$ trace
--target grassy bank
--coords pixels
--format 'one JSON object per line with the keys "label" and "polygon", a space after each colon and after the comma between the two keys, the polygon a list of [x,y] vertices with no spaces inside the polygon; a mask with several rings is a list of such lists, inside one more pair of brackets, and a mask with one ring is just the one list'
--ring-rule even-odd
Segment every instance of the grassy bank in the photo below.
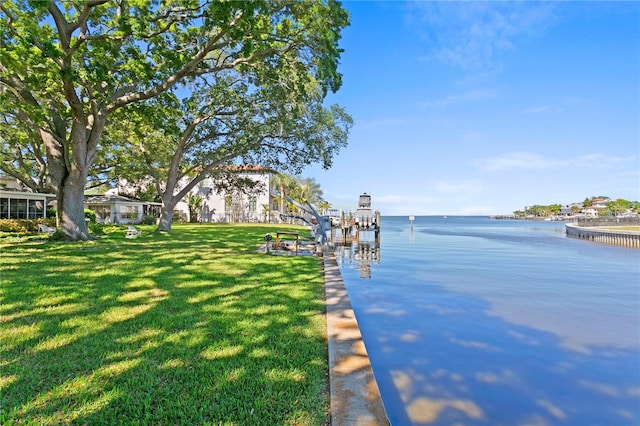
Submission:
{"label": "grassy bank", "polygon": [[171,235],[153,233],[144,226],[142,238],[124,239],[124,232],[114,232],[92,242],[74,243],[30,241],[0,245],[1,399],[0,424],[18,424],[89,424],[112,425],[133,424],[324,425],[328,406],[328,386],[322,275],[317,259],[312,257],[270,256],[255,252],[265,233],[287,228],[261,225],[175,225]]}
{"label": "grassy bank", "polygon": [[627,226],[598,226],[593,228],[598,229],[611,230],[620,231],[625,231],[640,232],[640,226],[634,226],[631,225]]}

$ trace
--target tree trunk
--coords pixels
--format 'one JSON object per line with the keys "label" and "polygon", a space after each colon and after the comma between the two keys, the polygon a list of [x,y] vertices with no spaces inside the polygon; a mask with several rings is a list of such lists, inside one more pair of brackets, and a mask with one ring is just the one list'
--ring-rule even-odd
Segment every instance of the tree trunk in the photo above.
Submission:
{"label": "tree trunk", "polygon": [[73,241],[88,240],[89,234],[87,224],[84,215],[84,179],[80,178],[74,178],[69,176],[61,182],[57,195],[58,226],[65,237]]}
{"label": "tree trunk", "polygon": [[158,225],[155,231],[164,232],[171,232],[172,221],[173,215],[173,210],[168,210],[163,207]]}
{"label": "tree trunk", "polygon": [[[57,227],[67,240],[82,241],[90,238],[84,215],[84,186],[90,162],[86,160],[88,151],[85,140],[86,136],[85,131],[76,136],[78,140],[71,150],[64,146],[73,142],[64,141],[64,135],[58,138],[42,129],[40,134],[47,153],[50,183],[57,196]],[[72,160],[68,162],[65,153],[70,151],[74,153]],[[89,154],[96,153],[94,148]]]}
{"label": "tree trunk", "polygon": [[157,227],[155,231],[164,232],[171,232],[171,229],[173,217],[173,210],[176,204],[175,198],[170,194],[165,193],[162,200],[162,206],[160,219]]}
{"label": "tree trunk", "polygon": [[87,176],[106,122],[105,118],[101,116],[92,118],[92,127],[89,126],[89,121],[83,116],[74,120],[69,139],[65,139],[64,133],[57,137],[45,131],[40,132],[47,151],[51,184],[57,195],[57,224],[65,239],[76,241],[88,240],[90,237],[87,224],[84,216],[84,189]]}
{"label": "tree trunk", "polygon": [[199,183],[200,183],[216,164],[212,164],[205,168],[194,178],[181,189],[178,193],[173,195],[179,180],[178,173],[179,164],[182,158],[182,148],[174,154],[164,190],[162,191],[159,181],[156,181],[156,187],[161,195],[162,201],[162,207],[160,220],[156,231],[165,232],[171,232],[172,221],[173,217],[173,211],[177,203],[181,200]]}

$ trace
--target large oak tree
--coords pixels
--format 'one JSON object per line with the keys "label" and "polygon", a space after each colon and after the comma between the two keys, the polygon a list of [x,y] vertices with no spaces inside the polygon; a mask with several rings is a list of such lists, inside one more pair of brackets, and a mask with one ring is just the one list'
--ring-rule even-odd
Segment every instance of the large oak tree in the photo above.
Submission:
{"label": "large oak tree", "polygon": [[[322,95],[339,88],[341,81],[337,68],[340,52],[338,45],[341,31],[348,23],[347,15],[338,2],[330,0],[307,1],[273,0],[230,2],[187,0],[167,2],[123,0],[42,1],[6,0],[0,3],[0,31],[2,54],[0,61],[0,99],[12,112],[4,122],[20,122],[19,128],[38,134],[45,151],[50,185],[57,194],[57,207],[60,231],[70,240],[79,240],[89,238],[83,212],[83,197],[86,181],[104,138],[105,129],[119,125],[112,117],[135,106],[153,104],[153,100],[172,96],[179,101],[191,99],[191,93],[204,93],[226,79],[242,79],[247,94],[259,89],[270,90],[273,95],[286,93],[299,101],[281,103],[282,108],[297,108],[313,106],[309,92]],[[234,140],[238,143],[254,143],[255,131]],[[20,142],[3,139],[2,144]]]}
{"label": "large oak tree", "polygon": [[287,90],[285,83],[288,76],[273,82],[271,73],[255,73],[253,84],[246,84],[241,72],[231,72],[211,85],[202,84],[203,90],[191,93],[187,98],[180,100],[175,96],[164,96],[128,109],[120,124],[120,139],[126,141],[124,153],[139,151],[141,162],[130,162],[126,170],[121,170],[118,174],[133,182],[150,176],[162,201],[162,211],[158,229],[170,232],[174,206],[206,178],[214,177],[217,189],[242,187],[236,175],[229,166],[233,163],[260,164],[272,170],[298,172],[309,163],[319,163],[328,168],[341,147],[346,145],[351,118],[336,104],[326,109],[322,104],[323,97],[314,79],[305,76],[307,84],[303,91]]}

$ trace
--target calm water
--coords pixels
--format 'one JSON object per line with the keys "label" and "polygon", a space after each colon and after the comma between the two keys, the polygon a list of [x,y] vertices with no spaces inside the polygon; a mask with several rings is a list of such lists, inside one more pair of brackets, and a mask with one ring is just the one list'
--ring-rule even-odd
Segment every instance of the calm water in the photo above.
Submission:
{"label": "calm water", "polygon": [[393,425],[592,425],[599,426],[640,425],[640,251],[565,237],[562,222],[501,221],[478,217],[416,217],[412,228],[407,217],[383,217],[380,248],[364,243],[337,252],[338,263],[367,347],[387,413]]}

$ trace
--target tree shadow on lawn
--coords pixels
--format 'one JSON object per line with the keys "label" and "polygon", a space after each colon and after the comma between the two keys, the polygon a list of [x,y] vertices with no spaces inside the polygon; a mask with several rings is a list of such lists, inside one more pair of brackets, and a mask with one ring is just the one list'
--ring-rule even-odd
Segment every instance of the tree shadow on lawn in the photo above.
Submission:
{"label": "tree shadow on lawn", "polygon": [[[2,279],[3,362],[2,423],[10,422],[115,424],[132,423],[165,424],[215,422],[246,424],[319,424],[325,421],[327,372],[321,278],[313,258],[283,258],[254,254],[255,246],[238,253],[241,236],[227,236],[216,227],[208,239],[188,229],[171,236],[150,236],[148,240],[130,241],[114,238],[83,246],[60,243],[46,248],[14,249],[2,263],[26,261],[19,269],[8,268]],[[63,259],[59,264],[51,256]]]}

